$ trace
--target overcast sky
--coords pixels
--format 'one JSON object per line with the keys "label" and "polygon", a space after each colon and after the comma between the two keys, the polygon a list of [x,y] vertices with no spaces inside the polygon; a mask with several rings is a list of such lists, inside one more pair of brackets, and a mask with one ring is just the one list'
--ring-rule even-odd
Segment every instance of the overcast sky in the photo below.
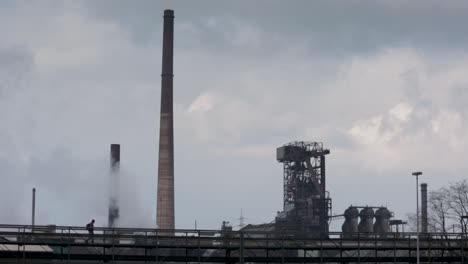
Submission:
{"label": "overcast sky", "polygon": [[[192,228],[196,219],[199,228],[218,228],[225,219],[238,226],[241,208],[248,224],[270,222],[282,207],[282,165],[275,160],[276,147],[295,140],[321,141],[332,152],[327,157],[327,188],[333,200],[333,214],[340,214],[350,205],[386,205],[399,219],[415,211],[415,178],[409,175],[416,170],[423,171],[422,179],[432,190],[466,177],[468,172],[468,2],[464,1],[148,1],[0,1],[0,153],[0,223],[31,223],[31,188],[37,187],[37,224],[83,225],[95,217],[98,226],[106,226],[109,195],[109,144],[121,143],[121,226],[154,227],[156,218],[157,158],[159,122],[162,27],[164,8],[175,9],[175,59],[174,66],[176,227]],[[333,226],[339,228],[341,220]]]}

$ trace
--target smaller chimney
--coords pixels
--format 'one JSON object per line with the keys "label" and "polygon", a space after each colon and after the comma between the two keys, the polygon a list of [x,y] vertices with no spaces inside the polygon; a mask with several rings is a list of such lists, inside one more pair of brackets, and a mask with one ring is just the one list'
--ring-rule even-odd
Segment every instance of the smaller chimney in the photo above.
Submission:
{"label": "smaller chimney", "polygon": [[115,227],[117,221],[119,217],[119,210],[117,197],[119,182],[120,155],[120,144],[111,144],[110,149],[110,175],[111,181],[110,200],[108,216],[108,227]]}
{"label": "smaller chimney", "polygon": [[33,228],[35,224],[35,206],[36,194],[36,190],[34,187],[32,190],[32,224]]}
{"label": "smaller chimney", "polygon": [[427,233],[428,231],[428,218],[427,209],[428,205],[427,198],[427,185],[426,183],[422,183],[421,186],[421,232],[423,233]]}

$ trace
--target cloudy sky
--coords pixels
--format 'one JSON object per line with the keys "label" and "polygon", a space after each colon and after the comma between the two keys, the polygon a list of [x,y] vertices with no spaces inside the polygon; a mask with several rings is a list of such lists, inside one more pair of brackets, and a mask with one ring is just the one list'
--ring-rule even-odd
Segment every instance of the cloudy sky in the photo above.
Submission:
{"label": "cloudy sky", "polygon": [[285,143],[300,140],[323,142],[331,152],[327,161],[327,187],[333,199],[333,213],[339,214],[350,205],[387,205],[399,219],[415,211],[415,180],[409,173],[420,169],[431,190],[466,177],[468,172],[468,2],[463,1],[179,1],[0,1],[0,161],[0,223],[31,223],[31,188],[37,187],[37,224],[83,225],[95,217],[98,226],[106,226],[109,195],[109,144],[121,143],[122,171],[120,177],[121,225],[154,227],[156,215],[156,192],[157,150],[159,125],[162,17],[164,8],[175,9],[175,123],[176,227],[192,228],[196,219],[199,228],[218,228],[224,219],[238,225],[241,208],[248,223],[270,222],[282,207],[282,165],[275,160],[275,148]]}

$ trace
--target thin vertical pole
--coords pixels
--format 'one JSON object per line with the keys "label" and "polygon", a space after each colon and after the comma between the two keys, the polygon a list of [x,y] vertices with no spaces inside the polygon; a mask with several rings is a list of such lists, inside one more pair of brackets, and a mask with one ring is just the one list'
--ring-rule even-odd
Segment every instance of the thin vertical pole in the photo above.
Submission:
{"label": "thin vertical pole", "polygon": [[377,264],[378,254],[378,249],[377,242],[378,244],[377,239],[377,235],[374,235],[374,242],[375,250],[374,248],[375,253],[374,256],[375,254],[375,259],[376,259],[375,263]]}
{"label": "thin vertical pole", "polygon": [[239,262],[240,264],[244,264],[244,233],[242,232],[240,232],[240,247]]}
{"label": "thin vertical pole", "polygon": [[418,179],[418,175],[416,175],[416,186],[417,204],[417,240],[416,244],[417,248],[417,264],[420,264],[420,256],[419,239],[419,193],[418,189],[419,185]]}
{"label": "thin vertical pole", "polygon": [[285,255],[284,246],[284,235],[282,232],[281,237],[281,263],[285,263],[284,260]]}
{"label": "thin vertical pole", "polygon": [[198,232],[198,248],[197,253],[198,263],[200,264],[201,260],[201,250],[200,241],[201,237],[200,237],[201,235],[199,230]]}
{"label": "thin vertical pole", "polygon": [[[393,239],[393,255],[394,263],[396,263],[396,243],[397,239],[396,235],[398,234],[394,234]],[[395,226],[398,228],[398,225]]]}
{"label": "thin vertical pole", "polygon": [[189,243],[188,232],[186,232],[185,245],[185,253],[186,263],[188,263],[188,252],[189,248],[188,247]]}
{"label": "thin vertical pole", "polygon": [[464,243],[463,234],[461,234],[461,263],[465,263],[464,258]]}
{"label": "thin vertical pole", "polygon": [[270,238],[269,237],[269,233],[267,233],[266,236],[266,256],[267,262],[265,263],[269,264],[269,242]]}
{"label": "thin vertical pole", "polygon": [[360,234],[361,234],[359,231],[358,236],[358,263],[361,263],[360,258],[361,255],[360,248],[361,245],[360,244],[361,239],[359,238],[361,237]]}
{"label": "thin vertical pole", "polygon": [[70,259],[72,258],[70,258],[71,244],[70,246],[71,242],[71,229],[69,226],[68,231],[68,237],[67,242],[68,240],[67,256],[67,263],[70,263]]}
{"label": "thin vertical pole", "polygon": [[159,235],[157,229],[156,232],[156,237],[155,244],[156,242],[155,247],[155,262],[158,263],[159,263],[158,253]]}
{"label": "thin vertical pole", "polygon": [[147,248],[148,244],[148,231],[145,231],[145,237],[144,241],[145,251],[145,263],[149,262],[147,261],[148,257],[148,246]]}
{"label": "thin vertical pole", "polygon": [[320,259],[320,263],[323,263],[323,245],[322,236],[320,236],[320,255],[319,253]]}
{"label": "thin vertical pole", "polygon": [[306,251],[306,244],[305,246],[306,242],[304,240],[303,245],[303,263],[306,264],[306,256],[307,258]]}
{"label": "thin vertical pole", "polygon": [[24,263],[26,256],[25,257],[26,252],[25,254],[26,240],[26,227],[24,227],[23,230],[24,235],[23,236],[23,242],[22,240],[23,244],[23,261]]}

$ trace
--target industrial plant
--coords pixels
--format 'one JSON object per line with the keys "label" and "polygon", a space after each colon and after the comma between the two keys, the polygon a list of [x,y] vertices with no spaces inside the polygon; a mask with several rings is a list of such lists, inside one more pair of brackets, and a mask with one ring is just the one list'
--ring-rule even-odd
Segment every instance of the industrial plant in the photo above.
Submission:
{"label": "industrial plant", "polygon": [[[264,224],[249,224],[236,231],[224,221],[219,230],[177,229],[175,225],[174,144],[173,81],[174,27],[174,10],[165,10],[163,31],[159,147],[157,178],[157,211],[155,228],[120,228],[118,224],[120,214],[117,187],[111,183],[108,211],[108,226],[91,229],[68,226],[39,226],[34,224],[34,209],[32,225],[0,225],[0,263],[173,263],[177,262],[192,263],[357,263],[365,262],[382,263],[466,263],[468,245],[465,235],[456,233],[432,233],[428,232],[427,197],[427,184],[421,184],[421,224],[418,217],[417,232],[405,232],[405,221],[394,219],[392,209],[379,205],[351,205],[343,212],[332,215],[333,200],[327,187],[326,159],[333,157],[333,151],[326,147],[326,142],[303,141],[279,142],[276,151],[276,162],[281,163],[283,168],[277,175],[283,179],[283,206],[269,222]],[[121,157],[120,144],[111,144],[110,149],[110,173],[112,183],[118,182]],[[341,232],[335,232],[330,230],[330,221],[342,221]]]}

